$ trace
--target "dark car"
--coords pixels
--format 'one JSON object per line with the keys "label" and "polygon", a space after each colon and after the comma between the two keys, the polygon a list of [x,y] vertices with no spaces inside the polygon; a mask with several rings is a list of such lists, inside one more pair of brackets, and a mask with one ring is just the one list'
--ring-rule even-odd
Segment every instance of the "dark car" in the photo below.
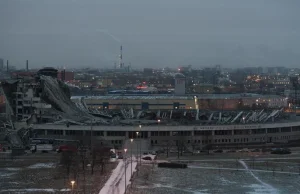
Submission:
{"label": "dark car", "polygon": [[277,148],[279,149],[275,149],[271,151],[271,154],[291,154],[291,151],[289,149],[283,148]]}
{"label": "dark car", "polygon": [[150,160],[151,162],[152,158],[150,156],[146,156],[141,159],[146,160]]}

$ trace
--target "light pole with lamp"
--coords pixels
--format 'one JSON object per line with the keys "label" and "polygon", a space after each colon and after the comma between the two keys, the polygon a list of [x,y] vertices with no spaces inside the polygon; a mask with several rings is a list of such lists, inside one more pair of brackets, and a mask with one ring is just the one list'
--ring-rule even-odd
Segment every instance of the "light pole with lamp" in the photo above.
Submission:
{"label": "light pole with lamp", "polygon": [[133,139],[130,139],[131,143],[130,146],[131,152],[130,150],[131,154],[131,177],[132,175],[132,151],[133,151],[132,147]]}
{"label": "light pole with lamp", "polygon": [[142,135],[141,131],[142,125],[139,125],[140,133],[140,167],[141,165],[141,160],[142,154],[142,150],[141,145],[142,147],[141,142]]}
{"label": "light pole with lamp", "polygon": [[75,181],[74,180],[71,181],[72,190],[73,192]]}
{"label": "light pole with lamp", "polygon": [[126,161],[126,154],[127,150],[125,147],[124,152],[125,152],[124,157],[125,165],[124,163],[125,167],[124,171],[125,173],[124,172],[125,177],[125,190],[124,194],[126,194],[126,166],[127,168]]}
{"label": "light pole with lamp", "polygon": [[[136,139],[136,148],[137,162],[137,176],[138,174],[138,144]],[[137,140],[139,133],[140,132],[136,132],[137,137],[136,138]]]}
{"label": "light pole with lamp", "polygon": [[[91,189],[92,183],[92,175],[88,176],[90,177],[90,182],[89,187],[88,187],[90,192],[88,193],[93,193],[91,191],[93,190]],[[88,166],[92,171],[92,165],[91,164],[87,164],[87,168]]]}

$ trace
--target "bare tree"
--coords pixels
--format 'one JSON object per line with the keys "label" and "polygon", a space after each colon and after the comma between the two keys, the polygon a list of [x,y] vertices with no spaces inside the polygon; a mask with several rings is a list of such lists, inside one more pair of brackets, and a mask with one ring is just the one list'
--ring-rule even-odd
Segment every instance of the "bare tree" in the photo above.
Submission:
{"label": "bare tree", "polygon": [[177,149],[178,159],[180,154],[181,157],[183,154],[183,153],[185,146],[185,142],[184,144],[185,140],[185,136],[182,134],[178,133],[177,136]]}
{"label": "bare tree", "polygon": [[82,146],[82,147],[79,148],[78,153],[80,159],[81,167],[82,165],[82,170],[85,171],[85,166],[87,165],[88,157],[88,153],[86,148]]}
{"label": "bare tree", "polygon": [[144,170],[143,176],[142,176],[144,180],[144,184],[148,183],[146,182],[149,181],[151,170],[148,168],[147,168],[145,169]]}
{"label": "bare tree", "polygon": [[75,178],[77,177],[77,173],[78,167],[79,162],[77,153],[72,151],[63,151],[61,155],[60,162],[62,166],[66,171],[67,177],[69,177],[71,172],[73,172]]}
{"label": "bare tree", "polygon": [[207,151],[207,155],[209,155],[211,148],[212,150],[212,145],[211,144],[207,144],[202,148]]}
{"label": "bare tree", "polygon": [[163,149],[166,150],[167,154],[167,158],[169,155],[171,144],[170,140],[168,139],[169,140],[165,140],[163,145]]}
{"label": "bare tree", "polygon": [[91,172],[93,175],[94,169],[94,167],[98,165],[101,166],[101,171],[103,174],[105,166],[108,162],[110,157],[110,148],[102,145],[99,146],[95,147],[94,147],[91,154]]}
{"label": "bare tree", "polygon": [[212,148],[212,144],[210,143],[209,142],[209,132],[206,131],[205,134],[207,144],[205,145],[204,149],[207,150],[207,154],[209,155],[209,153]]}

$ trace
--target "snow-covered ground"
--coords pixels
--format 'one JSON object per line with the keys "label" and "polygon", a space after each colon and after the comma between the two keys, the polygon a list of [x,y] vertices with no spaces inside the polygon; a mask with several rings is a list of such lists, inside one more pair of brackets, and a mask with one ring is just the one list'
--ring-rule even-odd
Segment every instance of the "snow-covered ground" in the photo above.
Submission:
{"label": "snow-covered ground", "polygon": [[[125,188],[131,183],[130,179],[132,174],[135,170],[137,165],[137,161],[135,157],[132,157],[132,161],[130,157],[126,159],[126,187],[125,186],[125,162],[124,160],[120,160],[119,163],[112,173],[110,177],[104,186],[99,193],[100,194],[124,194],[125,192]],[[131,161],[132,163],[132,173],[131,171]]]}
{"label": "snow-covered ground", "polygon": [[55,167],[55,163],[37,163],[35,164],[27,167],[32,169],[43,168],[54,168]]}
{"label": "snow-covered ground", "polygon": [[72,191],[69,189],[63,189],[59,190],[53,189],[48,188],[50,189],[41,189],[33,188],[30,188],[26,189],[11,189],[1,190],[0,193],[7,193],[7,192],[11,193],[15,193],[22,192],[20,193],[28,192],[26,193],[35,192],[33,193],[41,192],[45,193],[46,192],[50,193],[63,192]]}
{"label": "snow-covered ground", "polygon": [[0,175],[0,177],[9,177],[17,173],[7,173],[1,172]]}
{"label": "snow-covered ground", "polygon": [[194,162],[189,164],[188,168],[184,169],[174,169],[151,167],[151,175],[146,179],[140,176],[135,179],[135,186],[132,193],[135,194],[141,193],[150,194],[154,193],[159,194],[179,194],[183,193],[208,194],[234,193],[257,194],[268,194],[291,193],[300,193],[299,172],[299,165],[293,160],[288,160],[280,162],[271,160],[266,164],[258,160],[253,162],[252,160],[242,159],[233,159],[230,161],[224,161],[210,160],[208,155],[204,160]]}

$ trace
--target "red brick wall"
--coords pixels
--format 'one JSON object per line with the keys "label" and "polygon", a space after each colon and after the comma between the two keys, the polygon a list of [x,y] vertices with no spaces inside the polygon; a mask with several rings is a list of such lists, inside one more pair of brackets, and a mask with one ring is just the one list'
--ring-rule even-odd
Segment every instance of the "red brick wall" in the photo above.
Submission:
{"label": "red brick wall", "polygon": [[[69,81],[74,80],[74,72],[70,72],[66,71],[65,74],[65,80],[63,81]],[[58,79],[61,80],[62,78],[62,71],[58,71]]]}

